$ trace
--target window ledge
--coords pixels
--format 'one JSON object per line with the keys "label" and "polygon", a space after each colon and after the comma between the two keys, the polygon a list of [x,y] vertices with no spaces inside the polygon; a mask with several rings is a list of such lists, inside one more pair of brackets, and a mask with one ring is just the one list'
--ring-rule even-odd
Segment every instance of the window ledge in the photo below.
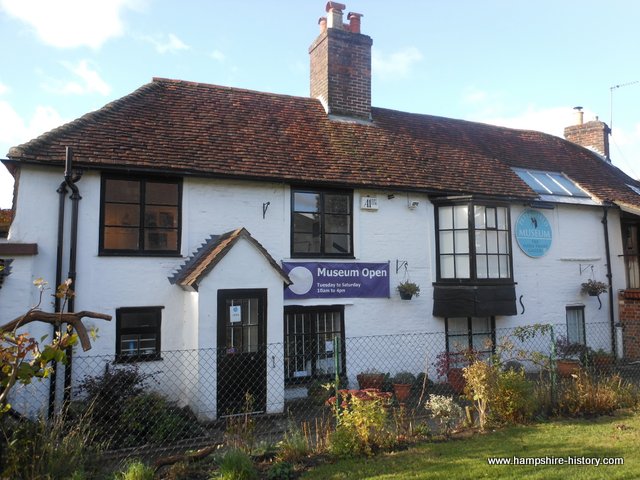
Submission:
{"label": "window ledge", "polygon": [[163,358],[159,355],[135,356],[128,356],[116,355],[116,357],[114,360],[114,364],[126,364],[144,362],[148,362],[163,361]]}

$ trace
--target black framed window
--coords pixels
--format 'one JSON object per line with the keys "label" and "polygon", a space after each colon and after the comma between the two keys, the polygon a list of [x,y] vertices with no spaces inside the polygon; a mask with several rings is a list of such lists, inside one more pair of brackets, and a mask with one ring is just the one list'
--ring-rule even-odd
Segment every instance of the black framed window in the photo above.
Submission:
{"label": "black framed window", "polygon": [[302,189],[292,189],[292,218],[291,253],[292,257],[353,257],[352,221],[352,193],[348,192]]}
{"label": "black framed window", "polygon": [[638,223],[627,221],[623,221],[622,226],[622,233],[624,253],[623,253],[625,265],[627,285],[627,288],[632,289],[640,288],[640,256],[638,228]]}
{"label": "black framed window", "polygon": [[124,307],[116,309],[116,353],[117,359],[122,361],[153,360],[160,359],[161,345],[161,314],[163,307]]}
{"label": "black framed window", "polygon": [[585,321],[584,306],[566,306],[566,313],[567,335],[567,341],[570,343],[575,343],[583,345],[586,345]]}
{"label": "black framed window", "polygon": [[105,175],[102,179],[100,249],[100,254],[158,255],[167,254],[178,254],[180,250],[181,208],[181,181],[177,179],[147,179]]}
{"label": "black framed window", "polygon": [[447,352],[452,353],[463,352],[471,350],[479,354],[490,355],[494,352],[496,339],[495,324],[495,317],[453,317],[451,318],[445,318],[446,346]]}
{"label": "black framed window", "polygon": [[505,205],[481,203],[470,201],[436,205],[437,246],[438,258],[437,267],[438,281],[463,282],[512,282],[512,263],[509,207]]}
{"label": "black framed window", "polygon": [[289,383],[302,383],[308,380],[321,378],[332,379],[335,375],[335,364],[336,346],[334,339],[338,336],[340,345],[340,355],[338,359],[338,371],[341,376],[345,373],[344,306],[310,307],[296,307],[285,307],[284,320],[285,360],[285,380]]}

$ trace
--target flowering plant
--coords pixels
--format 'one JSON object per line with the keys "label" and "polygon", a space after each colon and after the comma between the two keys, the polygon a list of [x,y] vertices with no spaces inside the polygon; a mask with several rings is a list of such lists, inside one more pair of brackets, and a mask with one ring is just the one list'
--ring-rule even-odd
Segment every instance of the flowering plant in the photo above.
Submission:
{"label": "flowering plant", "polygon": [[469,349],[451,352],[449,351],[444,351],[438,354],[434,363],[438,376],[442,377],[446,377],[449,372],[452,368],[461,368],[468,365],[478,358],[478,354],[475,350],[468,348]]}
{"label": "flowering plant", "polygon": [[589,295],[596,296],[607,292],[608,286],[603,282],[595,280],[589,279],[588,281],[581,284],[582,292]]}
{"label": "flowering plant", "polygon": [[425,408],[430,411],[430,415],[434,420],[438,420],[442,426],[444,434],[448,436],[451,430],[459,421],[462,416],[462,408],[450,397],[439,395],[431,394],[425,404]]}

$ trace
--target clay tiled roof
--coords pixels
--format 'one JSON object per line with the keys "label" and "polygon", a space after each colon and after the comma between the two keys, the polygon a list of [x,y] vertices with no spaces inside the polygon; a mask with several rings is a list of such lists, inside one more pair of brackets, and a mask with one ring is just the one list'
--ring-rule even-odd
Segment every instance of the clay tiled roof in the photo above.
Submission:
{"label": "clay tiled roof", "polygon": [[200,282],[203,277],[207,275],[235,244],[239,239],[244,238],[258,250],[270,264],[273,268],[282,278],[285,285],[289,285],[292,283],[288,276],[281,268],[273,258],[261,244],[251,236],[249,232],[244,228],[237,229],[220,235],[211,235],[187,260],[169,279],[171,284],[178,284],[183,288],[189,290],[197,290]]}
{"label": "clay tiled roof", "polygon": [[518,130],[447,118],[372,108],[373,123],[344,122],[328,118],[319,100],[272,94],[184,81],[155,79],[131,94],[25,144],[11,149],[8,155],[12,161],[63,165],[65,146],[73,146],[75,163],[87,167],[170,172],[177,174],[363,187],[418,190],[435,193],[472,193],[522,198],[536,197],[512,170],[511,166],[563,172],[599,199],[617,200],[640,206],[640,198],[624,184],[637,183],[590,151],[554,136],[532,131]]}

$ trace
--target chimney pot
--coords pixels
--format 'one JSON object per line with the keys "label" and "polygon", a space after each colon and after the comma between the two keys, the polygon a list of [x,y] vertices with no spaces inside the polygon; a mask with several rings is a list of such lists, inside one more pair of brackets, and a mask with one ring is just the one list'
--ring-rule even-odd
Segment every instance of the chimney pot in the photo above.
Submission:
{"label": "chimney pot", "polygon": [[326,5],[326,12],[328,12],[333,9],[335,10],[339,10],[341,12],[346,8],[345,4],[338,3],[336,2],[328,1]]}
{"label": "chimney pot", "polygon": [[349,12],[347,16],[347,18],[349,21],[349,30],[353,33],[360,33],[361,29],[361,17],[364,15],[357,13],[353,12]]}
{"label": "chimney pot", "polygon": [[327,17],[320,17],[318,21],[318,22],[320,29],[320,34],[324,33],[326,31],[327,27]]}
{"label": "chimney pot", "polygon": [[327,19],[327,28],[334,28],[342,30],[344,28],[343,23],[343,11],[346,7],[346,5],[335,2],[327,2],[326,9],[328,14]]}
{"label": "chimney pot", "polygon": [[577,125],[583,125],[584,121],[584,113],[582,110],[583,107],[581,106],[577,106],[573,108],[576,112],[576,117]]}

